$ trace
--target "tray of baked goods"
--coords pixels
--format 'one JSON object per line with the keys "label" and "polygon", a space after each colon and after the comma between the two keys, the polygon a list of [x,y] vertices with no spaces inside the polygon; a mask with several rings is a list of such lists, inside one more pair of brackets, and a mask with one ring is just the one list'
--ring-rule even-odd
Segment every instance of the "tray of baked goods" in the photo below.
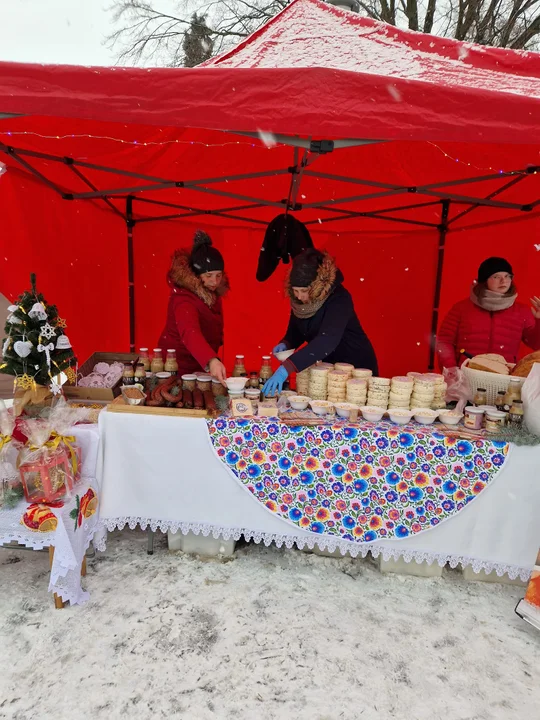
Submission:
{"label": "tray of baked goods", "polygon": [[120,396],[107,406],[107,410],[111,412],[203,418],[216,416],[221,411],[211,390],[202,390],[198,387],[188,388],[182,387],[181,378],[173,377],[166,381],[146,390],[139,384],[122,387]]}

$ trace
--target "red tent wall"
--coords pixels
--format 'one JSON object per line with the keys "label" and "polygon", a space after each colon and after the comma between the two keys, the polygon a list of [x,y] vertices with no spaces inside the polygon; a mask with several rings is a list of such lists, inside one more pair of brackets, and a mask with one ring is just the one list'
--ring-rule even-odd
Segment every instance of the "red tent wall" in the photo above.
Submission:
{"label": "red tent wall", "polygon": [[[11,301],[30,286],[30,272],[36,272],[38,287],[48,302],[57,305],[60,314],[68,323],[67,333],[81,362],[92,352],[99,349],[122,350],[129,349],[129,337],[127,285],[126,227],[122,220],[92,203],[73,203],[62,200],[52,190],[15,169],[0,177],[0,216],[2,220],[0,239],[0,291]],[[2,331],[5,318],[0,318]]]}

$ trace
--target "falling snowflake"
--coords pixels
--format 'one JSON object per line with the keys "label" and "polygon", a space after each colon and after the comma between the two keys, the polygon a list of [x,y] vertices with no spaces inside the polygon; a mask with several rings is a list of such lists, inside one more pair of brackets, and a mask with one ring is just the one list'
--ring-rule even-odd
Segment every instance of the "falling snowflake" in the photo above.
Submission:
{"label": "falling snowflake", "polygon": [[535,244],[534,246],[537,251],[540,251],[540,244]]}

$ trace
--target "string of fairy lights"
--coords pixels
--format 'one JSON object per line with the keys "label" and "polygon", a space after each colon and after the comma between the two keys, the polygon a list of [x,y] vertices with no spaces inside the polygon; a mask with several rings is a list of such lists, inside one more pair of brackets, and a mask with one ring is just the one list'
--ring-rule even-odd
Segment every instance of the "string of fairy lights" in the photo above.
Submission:
{"label": "string of fairy lights", "polygon": [[[284,143],[274,142],[271,133],[261,133],[261,142],[254,142],[235,140],[219,143],[208,143],[196,140],[167,139],[163,140],[129,140],[112,136],[84,133],[80,134],[72,133],[60,135],[47,135],[32,131],[14,130],[0,131],[0,136],[6,136],[10,138],[20,136],[29,136],[46,140],[80,140],[87,139],[113,142],[122,145],[126,145],[134,147],[161,147],[169,145],[199,146],[207,148],[220,148],[234,146],[240,146],[249,147],[261,150],[270,150],[287,147]],[[504,175],[538,174],[537,170],[531,173],[521,170],[504,170],[499,167],[487,165],[483,166],[454,156],[448,153],[436,143],[427,140],[427,144],[435,149],[451,162],[482,171],[487,171]]]}

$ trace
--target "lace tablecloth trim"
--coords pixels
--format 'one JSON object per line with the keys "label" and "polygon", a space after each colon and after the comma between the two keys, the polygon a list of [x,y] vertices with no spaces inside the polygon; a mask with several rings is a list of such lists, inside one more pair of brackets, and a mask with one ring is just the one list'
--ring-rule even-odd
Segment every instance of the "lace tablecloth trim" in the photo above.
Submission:
{"label": "lace tablecloth trim", "polygon": [[[513,580],[518,578],[524,582],[528,581],[532,568],[503,564],[461,555],[445,554],[413,549],[390,547],[385,543],[360,543],[325,537],[318,538],[302,535],[288,535],[273,533],[266,533],[246,528],[232,528],[200,523],[193,523],[135,517],[103,518],[99,522],[101,528],[108,531],[121,530],[127,526],[132,530],[139,527],[143,530],[180,532],[185,535],[190,532],[208,537],[238,540],[243,536],[248,541],[252,540],[257,544],[262,542],[268,547],[274,542],[278,548],[284,546],[290,549],[295,545],[300,549],[312,549],[317,545],[321,551],[333,552],[339,550],[343,556],[348,554],[354,558],[359,556],[364,558],[370,553],[374,559],[380,556],[386,561],[401,559],[408,563],[414,561],[418,563],[426,562],[431,565],[435,562],[442,567],[447,563],[452,569],[460,565],[464,568],[470,566],[476,574],[483,570],[487,573],[495,572],[501,578],[505,573]],[[96,549],[103,552],[106,548],[106,532],[98,532],[94,542]]]}

